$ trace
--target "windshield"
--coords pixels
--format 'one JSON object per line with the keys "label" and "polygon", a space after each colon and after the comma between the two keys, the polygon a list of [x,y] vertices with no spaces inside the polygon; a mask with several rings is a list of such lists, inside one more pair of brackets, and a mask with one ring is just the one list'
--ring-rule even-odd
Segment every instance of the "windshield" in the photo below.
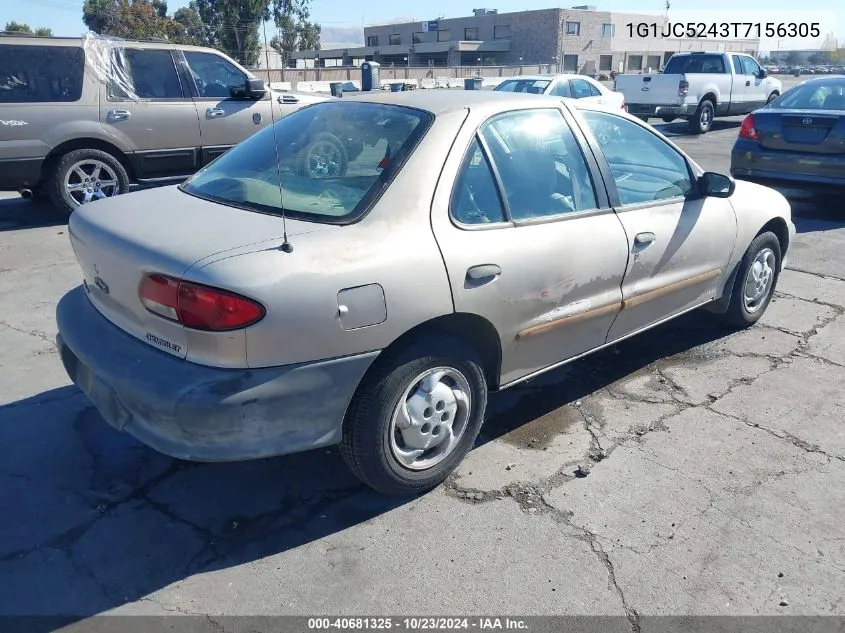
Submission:
{"label": "windshield", "polygon": [[724,58],[722,55],[696,54],[689,54],[687,55],[673,56],[667,63],[663,72],[665,74],[689,74],[712,73],[726,73]]}
{"label": "windshield", "polygon": [[771,103],[769,107],[806,110],[845,110],[845,80],[826,82],[817,82],[796,86]]}
{"label": "windshield", "polygon": [[507,80],[500,83],[494,90],[499,91],[538,94],[542,94],[550,83],[550,80],[523,80]]}
{"label": "windshield", "polygon": [[180,186],[184,192],[221,203],[266,213],[285,214],[305,220],[333,223],[345,223],[360,217],[392,178],[431,124],[433,115],[406,107],[368,103],[338,102],[304,107],[279,120],[275,125],[279,162],[277,166],[273,127],[269,126],[231,149]]}

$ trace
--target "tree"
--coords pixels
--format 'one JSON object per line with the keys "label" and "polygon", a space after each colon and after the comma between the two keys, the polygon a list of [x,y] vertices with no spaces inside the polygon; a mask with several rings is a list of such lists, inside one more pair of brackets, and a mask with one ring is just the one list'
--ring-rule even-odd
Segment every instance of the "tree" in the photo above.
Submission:
{"label": "tree", "polygon": [[273,15],[276,26],[281,35],[273,38],[270,44],[282,57],[282,63],[286,65],[288,55],[293,51],[310,50],[320,50],[321,26],[310,21],[310,6],[311,0],[273,0]]}
{"label": "tree", "polygon": [[813,65],[817,65],[821,64],[824,60],[823,56],[818,53],[814,53],[809,55],[807,59],[808,63]]}
{"label": "tree", "polygon": [[821,48],[826,51],[834,51],[838,49],[838,43],[837,38],[834,32],[828,32],[825,36],[823,40]]}
{"label": "tree", "polygon": [[785,60],[786,60],[787,64],[792,65],[797,65],[800,61],[800,56],[794,51],[790,51],[786,56]]}
{"label": "tree", "polygon": [[52,29],[45,27],[39,27],[34,30],[26,23],[19,23],[15,21],[8,21],[5,26],[4,31],[9,32],[16,32],[36,35],[42,37],[52,37]]}
{"label": "tree", "polygon": [[205,27],[209,44],[227,53],[246,66],[257,66],[261,45],[261,38],[259,31],[262,21],[270,19],[269,0],[195,0],[198,13]]}
{"label": "tree", "polygon": [[165,0],[85,0],[83,7],[83,21],[90,30],[102,35],[107,35],[124,39],[166,39],[183,44],[205,44],[205,40],[201,20],[194,6],[179,9],[172,18],[167,15],[167,4]]}

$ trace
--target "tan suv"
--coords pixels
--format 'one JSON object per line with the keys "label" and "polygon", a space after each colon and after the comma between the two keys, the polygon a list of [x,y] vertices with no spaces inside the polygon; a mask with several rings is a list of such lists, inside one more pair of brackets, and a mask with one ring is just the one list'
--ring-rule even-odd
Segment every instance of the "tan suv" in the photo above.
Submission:
{"label": "tan suv", "polygon": [[131,183],[158,184],[182,180],[264,126],[306,104],[332,98],[324,95],[269,91],[261,80],[217,50],[158,41],[126,41],[95,37],[73,38],[43,38],[3,35],[0,39],[0,190],[19,191],[25,197],[48,196],[57,207],[68,213],[87,201],[127,192]]}

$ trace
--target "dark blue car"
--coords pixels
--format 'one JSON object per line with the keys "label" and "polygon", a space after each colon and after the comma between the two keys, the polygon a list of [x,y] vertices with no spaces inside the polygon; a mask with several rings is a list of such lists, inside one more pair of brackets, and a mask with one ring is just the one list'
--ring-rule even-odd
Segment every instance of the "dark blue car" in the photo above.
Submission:
{"label": "dark blue car", "polygon": [[794,186],[808,185],[816,188],[845,187],[845,76],[826,76],[808,80],[789,90],[766,106],[748,115],[743,122],[732,151],[730,172],[735,178],[763,182],[788,184]]}

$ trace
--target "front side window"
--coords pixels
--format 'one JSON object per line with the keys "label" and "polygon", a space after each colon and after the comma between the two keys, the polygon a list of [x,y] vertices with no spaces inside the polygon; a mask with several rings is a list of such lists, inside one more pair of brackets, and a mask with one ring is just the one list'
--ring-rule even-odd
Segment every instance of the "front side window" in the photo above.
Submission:
{"label": "front side window", "polygon": [[553,96],[562,97],[567,98],[573,96],[570,89],[569,82],[565,80],[562,80],[557,82],[549,94]]}
{"label": "front side window", "polygon": [[215,54],[189,51],[185,51],[185,56],[190,70],[195,80],[200,97],[211,98],[229,98],[232,88],[240,88],[244,86],[247,78],[245,74],[227,60]]}
{"label": "front side window", "polygon": [[499,223],[506,221],[505,213],[494,176],[489,163],[481,148],[477,138],[474,138],[463,164],[456,185],[451,207],[452,216],[460,223],[468,225]]}
{"label": "front side window", "polygon": [[0,47],[0,103],[23,103],[74,102],[81,99],[84,70],[85,53],[81,47],[4,45]]}
{"label": "front side window", "polygon": [[171,52],[166,50],[115,49],[112,56],[114,71],[109,86],[109,97],[123,99],[132,96],[128,90],[141,99],[180,99],[184,97]]}
{"label": "front side window", "polygon": [[597,204],[593,184],[583,155],[570,128],[559,111],[552,109],[533,109],[498,115],[481,127],[481,133],[490,152],[492,160],[500,176],[511,219],[516,222],[545,218],[595,208]]}
{"label": "front side window", "polygon": [[761,69],[758,63],[753,59],[749,57],[745,56],[741,58],[745,72],[744,75],[750,75],[755,76],[759,74]]}
{"label": "front side window", "polygon": [[644,202],[686,197],[694,190],[688,165],[684,157],[666,142],[633,121],[611,114],[593,111],[584,111],[583,115],[600,145],[612,172],[622,205],[639,204]]}
{"label": "front side window", "polygon": [[384,186],[389,182],[429,127],[433,118],[430,114],[406,107],[366,103],[337,103],[327,102],[297,110],[251,136],[225,153],[181,186],[184,192],[209,200],[249,210],[278,215],[282,213],[305,220],[329,223],[346,223],[363,215]]}

